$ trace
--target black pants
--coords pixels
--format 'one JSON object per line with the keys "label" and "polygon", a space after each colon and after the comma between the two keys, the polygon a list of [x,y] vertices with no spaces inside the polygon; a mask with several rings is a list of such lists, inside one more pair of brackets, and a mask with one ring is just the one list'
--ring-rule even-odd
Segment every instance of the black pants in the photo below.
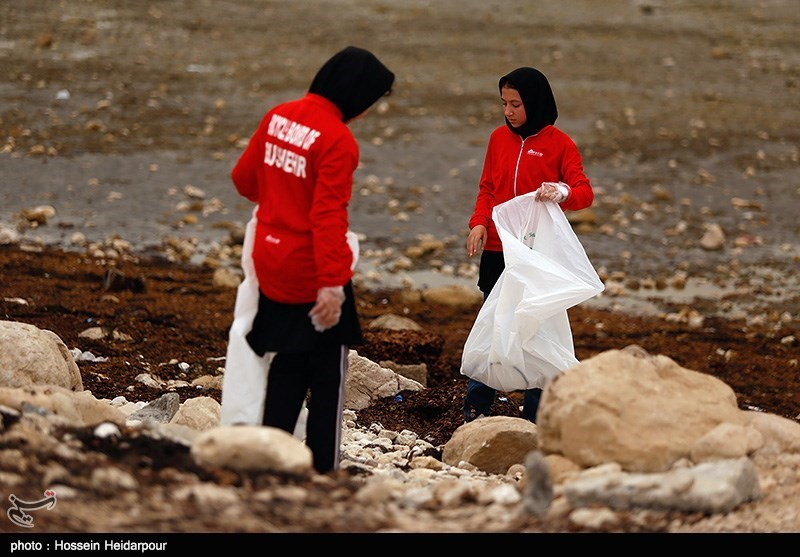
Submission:
{"label": "black pants", "polygon": [[306,444],[312,452],[314,468],[321,474],[339,468],[340,446],[345,379],[347,364],[348,349],[345,345],[325,344],[311,351],[286,353],[277,353],[272,360],[268,375],[263,425],[275,427],[293,434],[304,400],[308,394],[308,412],[306,428]]}

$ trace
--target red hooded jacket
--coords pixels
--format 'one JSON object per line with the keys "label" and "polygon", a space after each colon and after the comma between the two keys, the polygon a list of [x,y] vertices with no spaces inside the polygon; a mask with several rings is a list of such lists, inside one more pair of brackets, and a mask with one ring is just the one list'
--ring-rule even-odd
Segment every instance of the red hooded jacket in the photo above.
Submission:
{"label": "red hooded jacket", "polygon": [[564,182],[571,188],[568,198],[560,204],[563,209],[579,210],[592,205],[594,196],[590,183],[584,172],[579,151],[569,136],[552,125],[547,125],[537,133],[524,139],[511,131],[506,124],[494,130],[489,140],[474,211],[469,221],[469,229],[479,225],[486,225],[488,236],[483,249],[490,251],[502,251],[502,244],[492,218],[492,211],[494,207],[515,197],[538,189],[543,182]]}
{"label": "red hooded jacket", "polygon": [[345,285],[352,277],[353,254],[347,244],[346,235],[349,226],[348,207],[351,196],[353,176],[359,161],[359,149],[356,141],[343,119],[341,110],[328,99],[313,93],[306,93],[302,98],[278,105],[267,113],[232,172],[233,183],[241,195],[258,204],[256,237],[254,242],[253,261],[261,291],[269,298],[278,302],[296,304],[316,301],[318,288]]}
{"label": "red hooded jacket", "polygon": [[345,286],[351,279],[354,256],[347,242],[349,223],[348,209],[354,174],[359,162],[358,144],[347,126],[348,122],[364,112],[382,96],[391,91],[395,76],[369,51],[349,45],[331,57],[316,74],[307,93],[301,98],[278,105],[267,113],[232,171],[232,181],[241,195],[258,204],[256,232],[252,257],[261,294],[274,302],[289,304],[314,303],[320,288]]}

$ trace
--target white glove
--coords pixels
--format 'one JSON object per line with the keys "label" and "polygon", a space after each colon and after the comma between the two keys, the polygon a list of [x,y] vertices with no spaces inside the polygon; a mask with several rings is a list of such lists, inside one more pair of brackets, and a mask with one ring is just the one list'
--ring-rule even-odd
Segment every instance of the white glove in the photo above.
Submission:
{"label": "white glove", "polygon": [[335,326],[339,321],[342,312],[341,307],[345,299],[344,288],[342,285],[337,287],[323,287],[318,290],[316,302],[309,313],[313,325],[316,331],[322,332]]}
{"label": "white glove", "polygon": [[557,203],[561,203],[569,197],[570,189],[566,183],[560,182],[542,182],[541,187],[536,190],[535,200],[540,201],[553,201]]}

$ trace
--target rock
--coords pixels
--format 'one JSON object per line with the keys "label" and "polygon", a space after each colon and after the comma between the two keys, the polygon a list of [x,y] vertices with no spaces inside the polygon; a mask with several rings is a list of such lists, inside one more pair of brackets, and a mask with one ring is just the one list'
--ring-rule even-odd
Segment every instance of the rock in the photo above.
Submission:
{"label": "rock", "polygon": [[0,245],[14,245],[18,244],[20,240],[20,236],[18,232],[14,229],[4,224],[0,224]]}
{"label": "rock", "polygon": [[691,449],[689,456],[693,462],[698,463],[723,459],[734,459],[748,456],[764,445],[764,438],[758,430],[752,427],[728,423],[720,424],[697,440]]}
{"label": "rock", "polygon": [[243,279],[243,274],[225,267],[219,267],[214,272],[212,281],[215,286],[222,286],[228,288],[237,288],[241,283]]}
{"label": "rock", "polygon": [[706,226],[706,229],[700,241],[701,247],[706,250],[711,251],[719,250],[723,249],[725,245],[726,237],[721,227],[717,223],[713,223]]}
{"label": "rock", "polygon": [[610,350],[588,359],[561,374],[544,390],[537,418],[542,449],[545,453],[560,453],[583,467],[590,467],[609,462],[618,462],[627,470],[657,472],[669,469],[675,461],[688,457],[696,442],[721,423],[744,425],[747,420],[738,407],[735,392],[716,377],[683,368],[665,355],[652,356],[640,348],[633,346],[622,350]]}
{"label": "rock", "polygon": [[368,327],[374,329],[405,330],[422,330],[421,326],[411,319],[393,314],[389,313],[378,317],[369,322]]}
{"label": "rock", "polygon": [[483,417],[465,424],[456,430],[450,440],[445,444],[442,456],[442,461],[455,467],[462,462],[466,462],[488,473],[505,474],[512,465],[522,463],[530,452],[538,448],[537,426],[525,419],[504,416]]}
{"label": "rock", "polygon": [[30,324],[8,321],[0,321],[0,386],[11,387],[25,387],[33,385],[54,385],[74,391],[84,390],[80,371],[71,353],[59,336],[50,331],[40,329]]}
{"label": "rock", "polygon": [[205,431],[217,426],[220,424],[221,406],[215,399],[208,397],[196,397],[183,402],[173,417],[171,423],[183,425],[199,431]]}
{"label": "rock", "polygon": [[422,298],[425,302],[458,307],[472,306],[481,303],[483,299],[482,293],[476,288],[470,288],[460,285],[449,285],[426,288],[421,293]]}
{"label": "rock", "polygon": [[524,506],[527,512],[540,517],[545,515],[550,507],[553,497],[553,486],[548,463],[543,454],[539,450],[534,450],[529,453],[525,459],[526,481],[524,492]]}
{"label": "rock", "polygon": [[686,512],[727,513],[743,503],[756,500],[761,496],[757,474],[752,462],[745,458],[703,464],[689,468],[681,468],[666,473],[646,474],[632,474],[611,470],[605,473],[591,472],[585,474],[580,478],[565,485],[565,495],[574,507],[586,507],[599,504],[619,510],[637,507],[664,510],[678,510]]}
{"label": "rock", "polygon": [[348,370],[345,388],[345,408],[354,410],[358,410],[367,407],[372,399],[393,396],[403,390],[419,390],[425,388],[420,383],[404,377],[369,360],[358,355],[357,351],[351,350],[348,359]]}
{"label": "rock", "polygon": [[0,404],[19,410],[27,405],[42,409],[79,425],[95,425],[105,422],[120,424],[125,423],[125,415],[119,410],[93,397],[89,391],[83,391],[75,392],[65,388],[52,385],[38,385],[25,388],[10,388],[0,387]]}
{"label": "rock", "polygon": [[198,437],[191,449],[191,454],[198,465],[224,467],[236,470],[261,471],[295,474],[306,474],[312,470],[312,453],[304,443],[288,433],[276,428],[257,426],[223,426],[206,431]]}
{"label": "rock", "polygon": [[418,383],[427,388],[427,368],[426,364],[398,364],[392,361],[386,360],[379,361],[380,366],[391,370],[400,375]]}
{"label": "rock", "polygon": [[759,412],[745,412],[745,417],[748,421],[749,426],[755,428],[764,437],[764,443],[756,452],[760,454],[800,454],[800,423],[774,414]]}
{"label": "rock", "polygon": [[166,393],[137,411],[129,415],[127,419],[127,424],[133,424],[137,422],[143,422],[146,420],[153,420],[160,423],[169,423],[178,411],[180,406],[180,396],[176,393]]}

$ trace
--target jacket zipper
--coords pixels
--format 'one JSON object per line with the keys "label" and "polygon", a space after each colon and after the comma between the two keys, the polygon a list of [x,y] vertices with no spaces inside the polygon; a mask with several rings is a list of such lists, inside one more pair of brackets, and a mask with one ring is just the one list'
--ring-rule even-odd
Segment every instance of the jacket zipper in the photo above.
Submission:
{"label": "jacket zipper", "polygon": [[516,162],[514,180],[513,185],[513,189],[514,197],[518,196],[517,195],[517,182],[518,172],[519,166],[524,149],[524,145],[525,139],[521,138],[521,145],[517,160]]}

